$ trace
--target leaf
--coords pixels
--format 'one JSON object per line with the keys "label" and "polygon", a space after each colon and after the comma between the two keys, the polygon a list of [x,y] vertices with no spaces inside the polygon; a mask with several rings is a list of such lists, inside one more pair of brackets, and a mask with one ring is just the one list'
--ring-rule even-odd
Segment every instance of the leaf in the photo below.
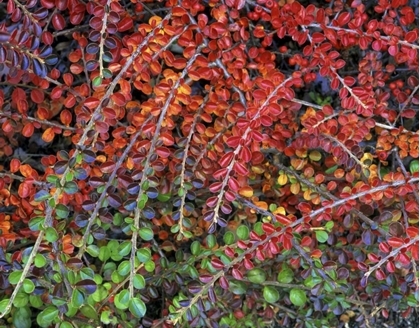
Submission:
{"label": "leaf", "polygon": [[56,307],[52,306],[48,306],[47,308],[38,314],[37,318],[37,322],[40,326],[44,327],[45,326],[49,326],[52,322],[55,318],[56,319],[59,312],[59,311]]}
{"label": "leaf", "polygon": [[251,270],[250,270],[247,275],[248,279],[253,283],[255,283],[259,284],[265,281],[266,281],[267,276],[265,271],[259,268],[255,268]]}
{"label": "leaf", "polygon": [[115,305],[118,309],[123,310],[127,309],[129,306],[130,296],[128,290],[123,290],[115,296],[114,301]]}
{"label": "leaf", "polygon": [[280,297],[280,295],[278,291],[275,287],[271,286],[264,286],[263,291],[263,296],[266,301],[270,303],[274,303],[278,301]]}
{"label": "leaf", "polygon": [[34,199],[37,202],[41,202],[49,198],[50,196],[50,194],[45,190],[41,190],[35,194]]}
{"label": "leaf", "polygon": [[328,233],[326,231],[319,230],[315,231],[317,241],[321,243],[325,243],[328,239]]}
{"label": "leaf", "polygon": [[80,288],[84,291],[89,295],[94,293],[97,289],[97,285],[95,281],[91,279],[85,279],[78,282],[77,282],[75,286],[78,288]]}
{"label": "leaf", "polygon": [[64,186],[64,190],[67,194],[71,195],[76,193],[78,190],[78,185],[73,181],[67,181]]}
{"label": "leaf", "polygon": [[287,267],[280,271],[277,277],[277,281],[281,283],[290,283],[293,281],[294,277],[294,272],[289,268]]}
{"label": "leaf", "polygon": [[412,161],[411,160],[409,167],[411,174],[414,175],[414,173],[419,172],[419,160],[417,159]]}
{"label": "leaf", "polygon": [[133,283],[134,287],[139,290],[145,288],[146,284],[145,280],[143,276],[139,274],[137,274],[134,276]]}
{"label": "leaf", "polygon": [[249,228],[246,226],[245,225],[241,225],[236,229],[236,233],[239,239],[243,240],[247,240],[249,236]]}
{"label": "leaf", "polygon": [[143,240],[148,241],[152,240],[154,234],[152,229],[145,227],[141,228],[140,227],[139,234],[140,236]]}
{"label": "leaf", "polygon": [[45,239],[49,242],[53,242],[57,241],[59,237],[57,231],[52,227],[48,227],[45,232]]}
{"label": "leaf", "polygon": [[306,293],[302,290],[300,289],[294,288],[292,289],[291,290],[289,296],[290,300],[293,304],[297,306],[301,306],[305,304],[307,299],[306,297]]}
{"label": "leaf", "polygon": [[8,279],[10,284],[17,284],[19,281],[21,277],[23,272],[20,269],[19,271],[15,271],[11,273],[10,274]]}
{"label": "leaf", "polygon": [[135,298],[137,297],[133,298],[129,301],[129,310],[135,317],[140,318],[144,317],[144,316],[146,313],[146,306],[144,302],[139,298]]}
{"label": "leaf", "polygon": [[54,138],[55,134],[53,130],[53,128],[47,128],[42,135],[42,140],[47,143],[51,142]]}

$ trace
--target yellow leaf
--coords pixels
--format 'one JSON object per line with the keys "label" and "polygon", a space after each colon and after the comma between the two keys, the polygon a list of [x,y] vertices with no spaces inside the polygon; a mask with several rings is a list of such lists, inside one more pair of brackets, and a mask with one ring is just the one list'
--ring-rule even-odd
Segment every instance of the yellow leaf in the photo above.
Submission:
{"label": "yellow leaf", "polygon": [[284,174],[280,174],[277,180],[278,184],[282,186],[286,184],[288,182],[288,178],[286,174],[282,173]]}
{"label": "yellow leaf", "polygon": [[322,157],[321,153],[319,151],[315,150],[313,152],[312,150],[309,156],[311,160],[315,161],[319,161]]}
{"label": "yellow leaf", "polygon": [[251,187],[247,186],[244,187],[243,187],[239,190],[239,194],[244,197],[252,197],[253,195],[253,189]]}
{"label": "yellow leaf", "polygon": [[285,208],[280,206],[280,207],[277,208],[273,213],[273,214],[277,214],[286,215],[286,213]]}
{"label": "yellow leaf", "polygon": [[290,187],[290,189],[291,193],[295,194],[295,195],[299,193],[300,191],[300,183],[293,183]]}

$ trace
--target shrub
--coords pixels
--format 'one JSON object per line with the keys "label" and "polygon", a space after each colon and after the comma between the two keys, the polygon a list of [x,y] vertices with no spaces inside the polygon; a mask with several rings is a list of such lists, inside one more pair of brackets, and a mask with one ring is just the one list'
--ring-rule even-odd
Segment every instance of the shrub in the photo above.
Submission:
{"label": "shrub", "polygon": [[94,327],[108,325],[122,327],[261,327],[275,322],[285,327],[341,327],[351,321],[362,328],[393,311],[408,317],[418,303],[418,101],[418,18],[407,0],[327,2],[252,0],[115,1],[43,0],[10,0],[1,4],[0,45],[0,124],[0,154],[2,158],[0,178],[0,318],[16,327]]}

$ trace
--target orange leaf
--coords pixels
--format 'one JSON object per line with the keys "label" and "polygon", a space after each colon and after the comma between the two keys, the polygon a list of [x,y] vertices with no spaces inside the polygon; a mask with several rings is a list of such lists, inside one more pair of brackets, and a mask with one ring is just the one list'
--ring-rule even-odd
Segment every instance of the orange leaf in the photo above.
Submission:
{"label": "orange leaf", "polygon": [[29,124],[26,124],[22,130],[22,135],[28,138],[31,137],[34,131],[34,125],[31,123],[27,123]]}
{"label": "orange leaf", "polygon": [[26,164],[22,165],[21,165],[19,169],[22,175],[27,178],[28,177],[32,176],[32,169],[30,165]]}
{"label": "orange leaf", "polygon": [[52,141],[53,140],[55,135],[53,129],[51,128],[47,128],[44,132],[42,136],[42,140],[48,143]]}

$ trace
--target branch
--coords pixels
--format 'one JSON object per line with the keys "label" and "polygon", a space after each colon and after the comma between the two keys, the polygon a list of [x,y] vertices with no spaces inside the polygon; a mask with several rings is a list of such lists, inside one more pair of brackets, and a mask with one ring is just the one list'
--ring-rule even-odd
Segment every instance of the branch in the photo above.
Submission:
{"label": "branch", "polygon": [[377,264],[370,268],[364,275],[365,278],[367,279],[371,274],[373,272],[377,269],[379,268],[391,258],[396,256],[400,253],[402,249],[406,248],[417,242],[419,239],[419,237],[418,236],[413,239],[412,239],[407,243],[406,243],[399,247],[395,249],[391,252],[384,258],[380,260]]}
{"label": "branch", "polygon": [[[143,174],[141,180],[139,184],[140,188],[136,201],[136,204],[138,204],[141,198],[144,193],[143,187],[142,187],[144,183],[148,177],[148,171],[150,166],[151,158],[154,153],[157,141],[158,141],[162,124],[172,100],[184,77],[187,75],[188,71],[198,56],[204,46],[202,45],[197,48],[196,53],[190,58],[178,79],[174,84],[169,95],[161,111],[159,119],[156,125],[156,129],[154,132],[154,136],[150,144],[150,148],[143,169]],[[132,249],[130,258],[131,266],[134,269],[135,258],[135,254],[137,250],[137,240],[139,227],[140,217],[140,209],[136,206],[134,210],[134,228],[131,241],[132,243]],[[134,293],[134,288],[133,284],[134,274],[133,270],[131,270],[130,275],[130,280],[129,287],[130,297],[133,297]]]}

